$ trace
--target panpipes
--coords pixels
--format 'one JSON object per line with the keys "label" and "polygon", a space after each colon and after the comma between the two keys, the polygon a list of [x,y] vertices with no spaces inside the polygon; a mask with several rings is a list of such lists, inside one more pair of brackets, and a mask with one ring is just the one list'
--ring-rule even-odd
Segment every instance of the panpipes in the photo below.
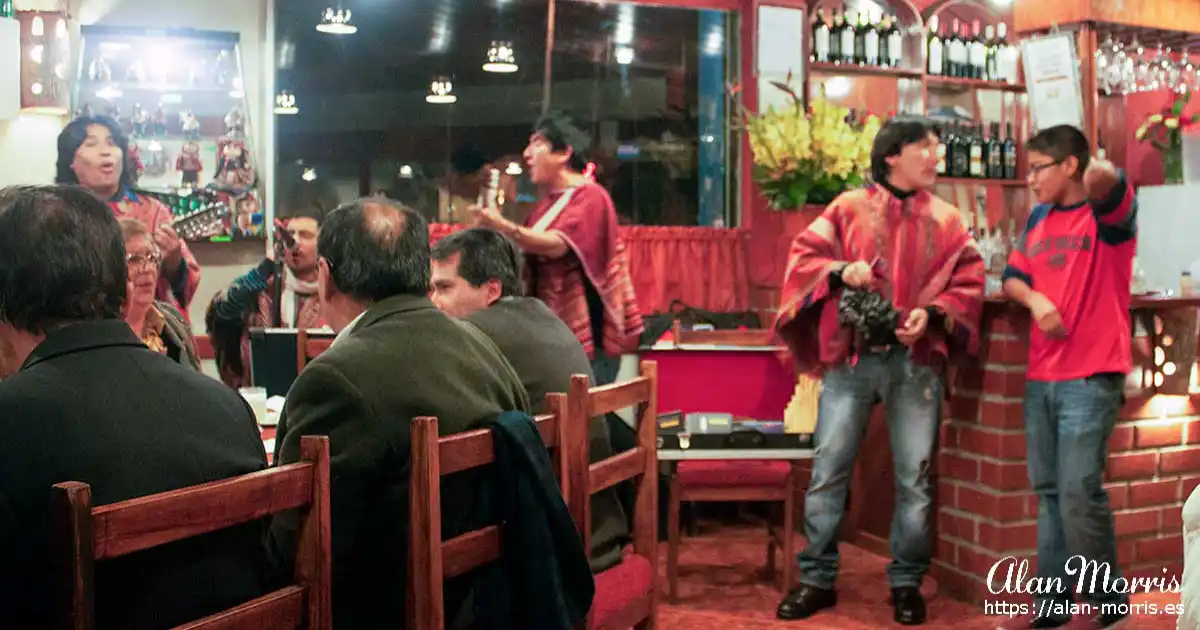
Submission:
{"label": "panpipes", "polygon": [[799,374],[793,395],[784,412],[784,418],[785,432],[789,434],[811,434],[815,432],[821,388],[821,381],[806,375]]}

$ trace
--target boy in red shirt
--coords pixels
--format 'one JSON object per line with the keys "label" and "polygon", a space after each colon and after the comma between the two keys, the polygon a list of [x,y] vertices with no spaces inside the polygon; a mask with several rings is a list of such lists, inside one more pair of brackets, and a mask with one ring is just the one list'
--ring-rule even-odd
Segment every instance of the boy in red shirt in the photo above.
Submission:
{"label": "boy in red shirt", "polygon": [[[1091,158],[1088,141],[1082,132],[1071,126],[1055,126],[1040,132],[1026,143],[1030,186],[1039,203],[1032,211],[1004,272],[1004,292],[1031,311],[1030,351],[1024,405],[1028,475],[1039,500],[1037,565],[1040,579],[1060,581],[1062,591],[1037,594],[1034,616],[1017,627],[1048,628],[1065,625],[1071,618],[1072,593],[1080,583],[1079,564],[1090,563],[1081,594],[1093,608],[1086,616],[1092,627],[1109,627],[1124,618],[1122,613],[1101,614],[1100,604],[1125,603],[1128,596],[1102,588],[1106,568],[1112,581],[1119,576],[1113,519],[1103,482],[1108,440],[1119,412],[1125,376],[1132,369],[1130,305],[1132,265],[1136,247],[1136,200],[1126,178],[1107,161]],[[1095,587],[1091,587],[1091,572],[1099,570]]]}

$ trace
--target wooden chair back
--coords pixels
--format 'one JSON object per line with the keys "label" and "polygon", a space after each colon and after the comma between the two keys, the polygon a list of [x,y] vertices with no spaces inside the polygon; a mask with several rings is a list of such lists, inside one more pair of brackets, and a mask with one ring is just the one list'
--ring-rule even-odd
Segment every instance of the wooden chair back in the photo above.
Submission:
{"label": "wooden chair back", "polygon": [[[444,630],[445,614],[443,606],[443,583],[447,579],[455,577],[500,558],[501,550],[500,529],[498,525],[491,525],[444,540],[442,534],[440,482],[442,476],[492,464],[495,454],[492,434],[489,429],[480,429],[439,438],[437,418],[420,417],[413,420],[411,433],[410,500],[410,527],[407,606],[412,630]],[[560,484],[564,478],[566,463],[562,447],[565,439],[561,417],[553,415],[537,415],[535,422],[544,443],[551,452]]]}
{"label": "wooden chair back", "polygon": [[[567,481],[564,485],[569,509],[587,549],[591,549],[591,496],[627,480],[634,479],[636,485],[633,532],[633,552],[646,558],[652,567],[652,575],[657,576],[658,538],[657,385],[657,364],[653,361],[641,361],[639,377],[620,383],[590,388],[590,379],[584,375],[573,375],[568,394],[553,394],[548,397],[551,410],[565,410],[565,430],[567,466]],[[590,463],[588,427],[594,418],[629,407],[636,407],[637,447],[598,462]],[[655,613],[656,587],[651,593],[649,605],[651,620]]]}
{"label": "wooden chair back", "polygon": [[92,507],[90,486],[79,481],[55,484],[53,500],[56,520],[63,528],[63,563],[71,575],[63,576],[70,604],[63,610],[62,627],[74,630],[95,629],[93,580],[95,563],[238,525],[291,509],[301,509],[301,523],[294,566],[294,583],[238,606],[183,626],[191,630],[329,630],[331,626],[331,559],[328,437],[304,436],[301,442],[301,462],[227,479],[97,507]]}
{"label": "wooden chair back", "polygon": [[303,370],[308,362],[320,355],[332,345],[334,337],[325,333],[318,336],[311,335],[308,330],[302,328],[297,330],[297,375]]}
{"label": "wooden chair back", "polygon": [[773,346],[773,332],[768,329],[726,330],[683,330],[679,320],[674,320],[672,332],[675,346],[688,345],[710,345],[752,347]]}

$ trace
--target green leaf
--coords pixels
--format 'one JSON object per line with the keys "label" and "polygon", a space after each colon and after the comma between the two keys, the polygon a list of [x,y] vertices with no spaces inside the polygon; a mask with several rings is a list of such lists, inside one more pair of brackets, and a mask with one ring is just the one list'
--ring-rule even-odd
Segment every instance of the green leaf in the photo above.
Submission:
{"label": "green leaf", "polygon": [[1172,115],[1176,117],[1181,116],[1184,108],[1187,103],[1188,96],[1186,93],[1183,97],[1175,101],[1172,107]]}

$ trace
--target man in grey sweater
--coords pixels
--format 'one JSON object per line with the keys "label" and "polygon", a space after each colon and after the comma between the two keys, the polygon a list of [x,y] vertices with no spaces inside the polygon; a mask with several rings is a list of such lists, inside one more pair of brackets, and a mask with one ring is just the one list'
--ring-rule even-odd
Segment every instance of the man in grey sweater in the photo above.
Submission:
{"label": "man in grey sweater", "polygon": [[[484,228],[470,228],[444,237],[432,247],[432,300],[436,306],[449,315],[469,321],[482,330],[505,355],[525,387],[535,414],[545,412],[546,394],[567,392],[572,374],[593,375],[586,352],[569,328],[539,299],[521,296],[519,258],[516,248],[500,233]],[[619,563],[622,548],[629,540],[628,524],[615,488],[610,488],[592,497],[591,569],[600,572]],[[590,428],[590,457],[593,462],[609,457],[613,454],[606,418],[593,419]]]}

